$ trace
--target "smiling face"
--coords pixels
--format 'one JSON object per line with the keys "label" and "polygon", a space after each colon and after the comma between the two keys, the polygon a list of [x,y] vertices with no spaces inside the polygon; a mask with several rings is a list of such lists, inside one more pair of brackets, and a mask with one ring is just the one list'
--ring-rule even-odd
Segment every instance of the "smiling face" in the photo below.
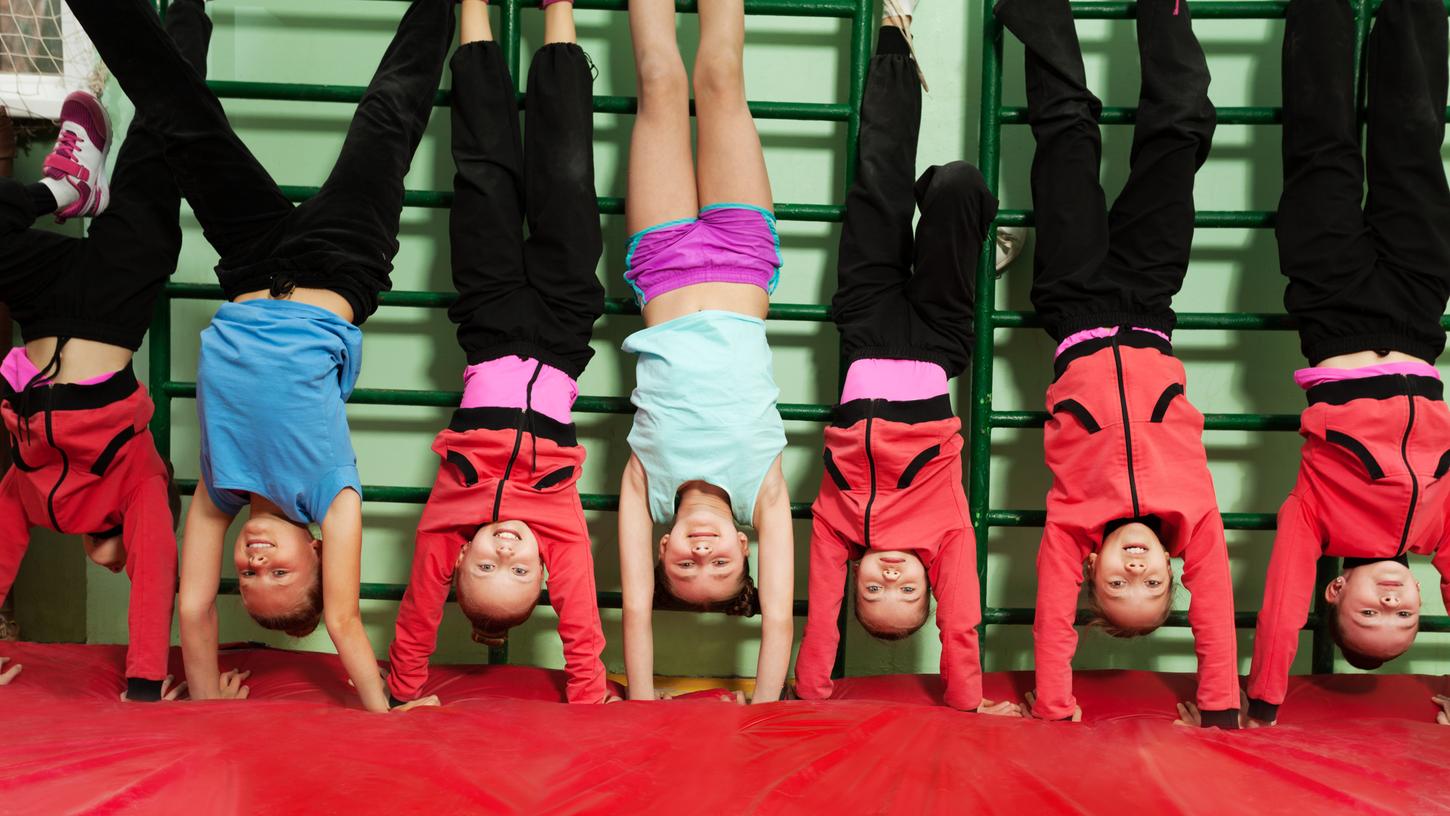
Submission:
{"label": "smiling face", "polygon": [[501,639],[508,629],[528,618],[540,595],[544,573],[538,540],[529,526],[521,521],[504,521],[482,526],[460,552],[455,572],[455,584],[459,606],[475,625],[475,629],[492,639]]}
{"label": "smiling face", "polygon": [[1373,668],[1404,653],[1413,643],[1418,630],[1421,606],[1420,587],[1408,567],[1393,561],[1380,561],[1346,570],[1326,587],[1325,599],[1334,606],[1335,621],[1331,629],[1342,650],[1353,665],[1362,668]]}
{"label": "smiling face", "polygon": [[112,536],[100,538],[87,534],[82,536],[82,543],[88,557],[91,561],[113,573],[118,573],[125,567],[127,555],[123,545],[121,536]]}
{"label": "smiling face", "polygon": [[293,634],[315,627],[320,612],[321,542],[313,538],[308,528],[274,515],[254,513],[239,531],[234,548],[234,562],[244,605],[253,618],[268,628],[282,629]]}
{"label": "smiling face", "polygon": [[1163,624],[1172,603],[1172,568],[1167,552],[1151,528],[1141,523],[1133,522],[1117,528],[1107,536],[1098,552],[1089,555],[1087,565],[1090,572],[1090,590],[1096,610],[1110,626],[1109,633],[1122,636],[1145,634]]}
{"label": "smiling face", "polygon": [[868,632],[879,639],[898,640],[912,634],[924,624],[929,610],[929,583],[925,567],[914,553],[903,551],[873,551],[866,553],[858,564],[856,576],[856,616]]}
{"label": "smiling face", "polygon": [[676,598],[689,604],[706,605],[723,601],[739,594],[744,582],[745,566],[749,553],[747,536],[737,530],[731,515],[711,509],[699,507],[678,514],[670,532],[660,540],[659,559],[669,590]]}

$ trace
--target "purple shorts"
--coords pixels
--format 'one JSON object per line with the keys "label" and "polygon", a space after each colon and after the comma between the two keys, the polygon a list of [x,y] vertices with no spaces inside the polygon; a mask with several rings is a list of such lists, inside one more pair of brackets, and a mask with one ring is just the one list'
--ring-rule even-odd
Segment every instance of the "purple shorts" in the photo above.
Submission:
{"label": "purple shorts", "polygon": [[697,217],[667,222],[645,229],[631,237],[626,262],[625,278],[632,288],[640,305],[666,292],[695,284],[714,282],[754,284],[771,293],[778,282],[780,265],[779,242],[774,213],[746,204],[715,204],[702,209]]}

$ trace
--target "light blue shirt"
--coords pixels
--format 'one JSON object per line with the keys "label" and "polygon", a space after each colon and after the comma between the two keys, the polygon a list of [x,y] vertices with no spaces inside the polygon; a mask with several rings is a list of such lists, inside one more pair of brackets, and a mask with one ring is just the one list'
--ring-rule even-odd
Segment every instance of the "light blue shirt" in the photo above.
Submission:
{"label": "light blue shirt", "polygon": [[707,310],[686,315],[635,333],[624,340],[623,349],[639,355],[636,370],[637,384],[630,399],[637,408],[628,442],[647,473],[649,513],[656,523],[668,523],[675,516],[675,500],[680,486],[689,481],[702,481],[727,491],[736,523],[753,524],[758,493],[768,471],[785,446],[784,426],[776,404],[780,393],[773,378],[771,353],[766,337],[764,321],[734,312]]}
{"label": "light blue shirt", "polygon": [[359,375],[362,336],[359,328],[326,309],[285,300],[259,299],[222,305],[201,337],[197,382],[197,404],[201,434],[201,468],[213,503],[224,512],[235,516],[255,493],[277,504],[290,519],[299,523],[320,523],[337,494],[348,487],[362,493],[344,405]]}

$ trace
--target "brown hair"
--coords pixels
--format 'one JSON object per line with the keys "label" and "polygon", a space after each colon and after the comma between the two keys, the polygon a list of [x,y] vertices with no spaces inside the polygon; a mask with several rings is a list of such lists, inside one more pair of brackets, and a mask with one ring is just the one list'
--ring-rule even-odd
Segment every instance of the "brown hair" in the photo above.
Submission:
{"label": "brown hair", "polygon": [[1347,662],[1353,667],[1363,670],[1373,670],[1378,668],[1388,661],[1399,657],[1403,651],[1385,658],[1372,656],[1362,652],[1347,644],[1344,639],[1340,618],[1340,605],[1336,603],[1329,603],[1326,625],[1331,638],[1336,645]]}
{"label": "brown hair", "polygon": [[736,594],[721,600],[698,604],[684,601],[675,594],[671,585],[662,560],[656,561],[653,603],[655,609],[671,611],[688,611],[722,613],[742,617],[752,617],[760,612],[758,591],[750,572],[750,561],[748,553],[744,559],[740,589]]}
{"label": "brown hair", "polygon": [[503,647],[506,643],[508,634],[511,629],[524,623],[530,618],[542,592],[518,613],[505,616],[497,616],[471,605],[465,598],[465,594],[462,590],[462,570],[456,570],[454,576],[455,595],[460,609],[472,625],[472,639],[477,643],[490,647]]}
{"label": "brown hair", "polygon": [[273,616],[265,616],[249,611],[254,620],[262,627],[270,630],[281,631],[295,638],[301,638],[313,632],[320,622],[323,610],[322,570],[320,560],[314,578],[302,603],[288,612]]}
{"label": "brown hair", "polygon": [[1173,572],[1169,573],[1162,614],[1156,621],[1144,627],[1129,627],[1116,624],[1106,615],[1097,596],[1093,579],[1094,571],[1091,562],[1085,560],[1083,564],[1083,581],[1081,591],[1081,599],[1083,607],[1088,614],[1087,626],[1097,628],[1113,638],[1129,639],[1149,634],[1165,623],[1172,609],[1172,602],[1176,584]]}

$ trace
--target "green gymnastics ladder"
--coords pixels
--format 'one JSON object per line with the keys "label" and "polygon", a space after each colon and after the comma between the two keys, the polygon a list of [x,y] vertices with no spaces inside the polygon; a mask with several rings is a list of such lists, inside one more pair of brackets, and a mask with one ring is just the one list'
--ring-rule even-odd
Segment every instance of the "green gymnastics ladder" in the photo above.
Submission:
{"label": "green gymnastics ladder", "polygon": [[[999,329],[1041,326],[1034,313],[996,309],[995,242],[989,240],[979,264],[975,347],[971,393],[969,497],[976,527],[979,571],[984,594],[987,583],[987,544],[991,527],[1043,527],[1045,511],[991,507],[989,478],[992,432],[997,429],[1041,429],[1048,418],[1043,411],[995,410],[992,393],[995,331]],[[993,15],[991,0],[984,0],[980,143],[979,165],[992,191],[998,191],[1003,126],[1027,124],[1026,108],[1002,106],[1003,28]],[[1260,313],[1178,313],[1179,330],[1285,331],[1294,329],[1287,315]],[[1195,19],[1247,19],[1282,18],[1287,0],[1190,0],[1189,6]],[[1334,650],[1321,614],[1323,586],[1339,572],[1337,558],[1323,558],[1317,569],[1316,607],[1306,627],[1313,630],[1312,668],[1315,673],[1333,673]],[[1297,415],[1245,414],[1206,414],[1205,426],[1208,431],[1297,431]],[[1265,211],[1198,211],[1195,220],[1197,228],[1272,228],[1274,213]],[[1131,19],[1136,15],[1134,0],[1094,0],[1072,4],[1076,19]],[[1219,124],[1270,125],[1280,123],[1279,107],[1218,107]],[[1272,530],[1276,526],[1274,513],[1224,513],[1225,528],[1233,530]],[[1355,49],[1357,65],[1378,3],[1373,0],[1350,0],[1358,23]],[[1035,613],[1031,608],[989,608],[984,609],[984,624],[1031,624]],[[1029,226],[1033,213],[1024,210],[1001,210],[994,226]],[[1136,109],[1105,107],[1100,120],[1104,125],[1132,124]],[[1450,616],[1422,616],[1422,631],[1450,632]],[[1237,627],[1254,627],[1255,612],[1236,614]],[[1186,613],[1171,614],[1167,626],[1187,626]]]}
{"label": "green gymnastics ladder", "polygon": [[[874,0],[745,0],[746,14],[850,19],[848,101],[841,103],[750,102],[750,109],[755,118],[847,123],[846,184],[854,174],[861,101],[874,30]],[[157,407],[150,427],[162,456],[170,456],[172,401],[195,398],[195,383],[172,380],[171,304],[176,300],[221,300],[220,286],[171,282],[166,288],[150,330],[150,388]],[[365,89],[360,86],[224,81],[208,82],[220,98],[345,103],[357,103]],[[349,402],[359,404],[456,408],[461,392],[357,388]],[[521,39],[520,9],[538,6],[538,0],[491,0],[502,14],[498,38],[516,83],[520,75]],[[453,292],[395,291],[382,294],[382,307],[443,309],[456,298]],[[842,204],[777,203],[774,208],[780,220],[840,222]],[[366,501],[423,504],[427,499],[428,487],[364,485]],[[770,320],[824,322],[831,320],[827,308],[819,304],[773,304],[768,315]],[[574,410],[587,413],[628,414],[634,410],[626,396],[580,396]],[[832,406],[823,404],[781,404],[781,414],[786,420],[828,421]],[[452,204],[450,191],[410,190],[405,194],[405,206],[444,209]],[[618,96],[594,96],[593,108],[596,113],[631,114],[636,111],[636,99]],[[371,600],[401,600],[405,584],[363,583],[360,597]],[[617,495],[584,494],[584,509],[611,511],[617,509]],[[626,11],[627,0],[576,0],[576,9]],[[638,315],[638,309],[630,299],[610,299],[604,313],[611,315]],[[621,198],[601,197],[598,203],[603,214],[623,214],[625,204]],[[318,192],[314,187],[283,186],[284,194],[299,202]],[[600,608],[621,608],[620,592],[599,592]],[[696,12],[697,0],[675,0],[678,12]],[[809,502],[793,504],[795,518],[810,518]],[[194,492],[196,480],[177,480],[182,493]],[[490,662],[506,662],[506,650],[490,650]],[[235,580],[223,580],[221,592],[234,594],[238,591]],[[835,669],[838,675],[844,670],[844,636]],[[449,106],[448,93],[439,91],[434,105]],[[795,615],[805,615],[805,601],[795,601]],[[163,14],[168,0],[158,0]]]}

